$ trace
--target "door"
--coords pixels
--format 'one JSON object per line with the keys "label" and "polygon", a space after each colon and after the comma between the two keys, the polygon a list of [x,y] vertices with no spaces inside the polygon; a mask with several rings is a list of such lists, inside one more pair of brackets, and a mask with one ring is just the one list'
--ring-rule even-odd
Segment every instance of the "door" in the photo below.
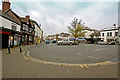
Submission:
{"label": "door", "polygon": [[8,48],[8,45],[9,35],[6,34],[2,34],[2,48]]}

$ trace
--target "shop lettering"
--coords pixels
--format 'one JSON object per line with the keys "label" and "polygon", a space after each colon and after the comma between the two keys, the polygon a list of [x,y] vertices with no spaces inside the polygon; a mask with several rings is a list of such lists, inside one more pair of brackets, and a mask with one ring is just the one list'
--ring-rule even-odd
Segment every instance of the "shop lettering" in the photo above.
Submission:
{"label": "shop lettering", "polygon": [[6,34],[10,35],[11,33],[10,32],[0,31],[1,34]]}
{"label": "shop lettering", "polygon": [[12,30],[16,30],[16,26],[12,25]]}

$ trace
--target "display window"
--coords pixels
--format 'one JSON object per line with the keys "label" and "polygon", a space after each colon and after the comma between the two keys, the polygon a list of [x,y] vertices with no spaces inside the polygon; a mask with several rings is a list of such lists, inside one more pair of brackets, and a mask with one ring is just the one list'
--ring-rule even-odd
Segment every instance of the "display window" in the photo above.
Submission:
{"label": "display window", "polygon": [[13,44],[13,36],[10,35],[9,38],[9,46],[12,46]]}
{"label": "display window", "polygon": [[19,45],[20,43],[20,36],[18,35],[16,36],[14,36],[14,45]]}
{"label": "display window", "polygon": [[29,36],[29,41],[33,41],[33,40],[32,36]]}

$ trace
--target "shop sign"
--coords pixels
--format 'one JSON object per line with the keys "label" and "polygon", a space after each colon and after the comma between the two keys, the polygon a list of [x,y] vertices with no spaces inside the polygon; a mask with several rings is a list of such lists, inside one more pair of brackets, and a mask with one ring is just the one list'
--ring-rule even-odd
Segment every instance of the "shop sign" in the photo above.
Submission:
{"label": "shop sign", "polygon": [[10,35],[11,33],[10,32],[0,31],[1,34],[6,34]]}
{"label": "shop sign", "polygon": [[12,24],[12,30],[13,30],[17,31],[16,30],[17,26],[16,28],[17,25],[13,23]]}

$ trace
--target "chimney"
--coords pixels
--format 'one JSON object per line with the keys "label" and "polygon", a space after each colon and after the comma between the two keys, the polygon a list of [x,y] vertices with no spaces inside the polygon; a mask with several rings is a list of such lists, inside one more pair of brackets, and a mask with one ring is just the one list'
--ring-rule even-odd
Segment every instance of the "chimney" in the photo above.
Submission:
{"label": "chimney", "polygon": [[26,19],[30,19],[30,16],[28,15],[26,15]]}
{"label": "chimney", "polygon": [[11,2],[10,4],[9,0],[5,0],[3,1],[2,2],[2,11],[4,12],[10,9]]}

